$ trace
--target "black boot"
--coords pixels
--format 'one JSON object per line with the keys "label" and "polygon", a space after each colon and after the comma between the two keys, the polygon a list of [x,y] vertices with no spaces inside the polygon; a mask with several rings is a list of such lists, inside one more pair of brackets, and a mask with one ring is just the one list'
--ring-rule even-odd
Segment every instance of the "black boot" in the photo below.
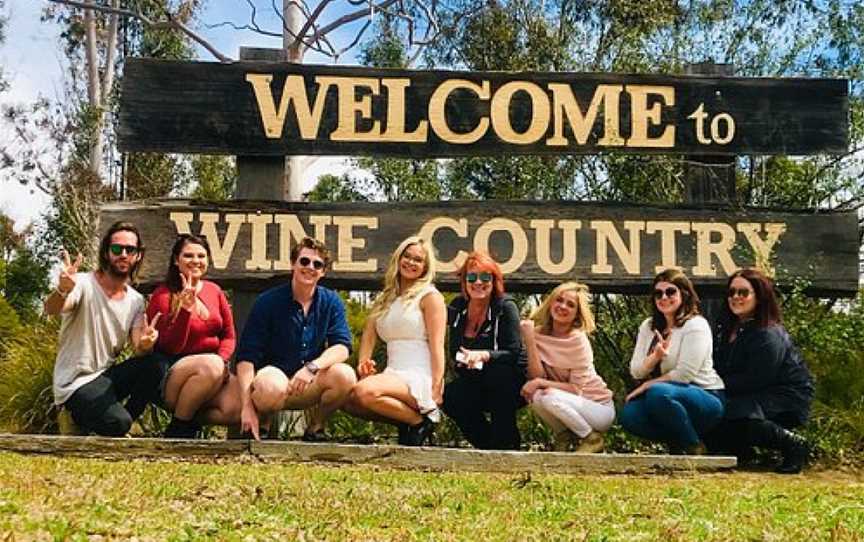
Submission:
{"label": "black boot", "polygon": [[183,420],[173,417],[164,432],[163,437],[169,439],[196,439],[201,428],[200,424],[199,424],[193,420]]}
{"label": "black boot", "polygon": [[807,441],[802,437],[788,430],[782,429],[784,434],[781,449],[783,459],[781,463],[774,471],[782,474],[795,474],[800,473],[808,459],[810,450]]}
{"label": "black boot", "polygon": [[401,445],[408,445],[407,440],[409,432],[409,425],[402,423],[397,424],[398,434],[397,444]]}
{"label": "black boot", "polygon": [[408,427],[404,444],[408,446],[423,446],[431,436],[434,429],[434,424],[428,417],[424,416],[421,422],[415,425]]}
{"label": "black boot", "polygon": [[809,446],[803,438],[789,431],[775,422],[767,420],[748,420],[747,428],[748,434],[748,441],[759,448],[778,450],[782,453],[783,459],[781,464],[774,470],[779,473],[788,474],[799,473],[805,465],[809,452]]}

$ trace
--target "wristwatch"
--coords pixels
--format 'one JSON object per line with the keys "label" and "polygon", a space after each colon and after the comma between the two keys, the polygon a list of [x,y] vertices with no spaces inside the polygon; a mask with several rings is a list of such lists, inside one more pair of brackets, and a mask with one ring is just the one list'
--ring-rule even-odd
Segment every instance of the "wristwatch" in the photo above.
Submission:
{"label": "wristwatch", "polygon": [[313,361],[309,361],[303,366],[314,376],[317,374],[320,369],[318,365]]}

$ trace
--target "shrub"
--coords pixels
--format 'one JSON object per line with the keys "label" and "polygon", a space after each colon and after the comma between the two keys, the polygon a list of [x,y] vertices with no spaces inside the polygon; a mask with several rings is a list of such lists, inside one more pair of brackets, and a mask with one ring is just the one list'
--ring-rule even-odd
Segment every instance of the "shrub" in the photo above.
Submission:
{"label": "shrub", "polygon": [[53,367],[56,356],[56,338],[58,330],[58,323],[55,319],[22,326],[19,330],[6,344],[5,352],[0,353],[0,428],[9,432],[38,433],[57,432],[56,411],[53,405],[52,382]]}

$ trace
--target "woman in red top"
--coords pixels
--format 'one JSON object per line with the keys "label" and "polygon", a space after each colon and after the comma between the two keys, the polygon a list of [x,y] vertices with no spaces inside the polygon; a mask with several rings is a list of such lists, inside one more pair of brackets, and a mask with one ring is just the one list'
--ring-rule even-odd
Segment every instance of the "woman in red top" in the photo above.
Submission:
{"label": "woman in red top", "polygon": [[195,438],[201,425],[195,421],[196,414],[217,405],[209,404],[229,380],[229,361],[234,352],[236,341],[232,311],[222,290],[217,284],[203,279],[211,257],[209,245],[203,237],[184,234],[179,236],[173,247],[165,282],[153,292],[146,312],[151,319],[157,312],[162,314],[157,326],[159,337],[154,349],[165,372],[161,392],[164,403],[174,414],[165,432],[165,438]]}

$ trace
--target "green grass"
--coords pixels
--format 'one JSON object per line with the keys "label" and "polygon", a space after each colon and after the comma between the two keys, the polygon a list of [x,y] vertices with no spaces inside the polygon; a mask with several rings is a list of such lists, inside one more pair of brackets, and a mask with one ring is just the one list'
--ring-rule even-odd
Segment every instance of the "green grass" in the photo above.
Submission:
{"label": "green grass", "polygon": [[864,540],[864,476],[860,473],[810,473],[805,476],[783,477],[771,474],[738,473],[666,476],[514,476],[480,473],[461,474],[388,471],[372,467],[340,467],[296,464],[262,464],[248,458],[218,464],[135,460],[109,461],[0,454],[0,540],[85,540],[89,539],[190,540],[614,540],[725,540]]}

